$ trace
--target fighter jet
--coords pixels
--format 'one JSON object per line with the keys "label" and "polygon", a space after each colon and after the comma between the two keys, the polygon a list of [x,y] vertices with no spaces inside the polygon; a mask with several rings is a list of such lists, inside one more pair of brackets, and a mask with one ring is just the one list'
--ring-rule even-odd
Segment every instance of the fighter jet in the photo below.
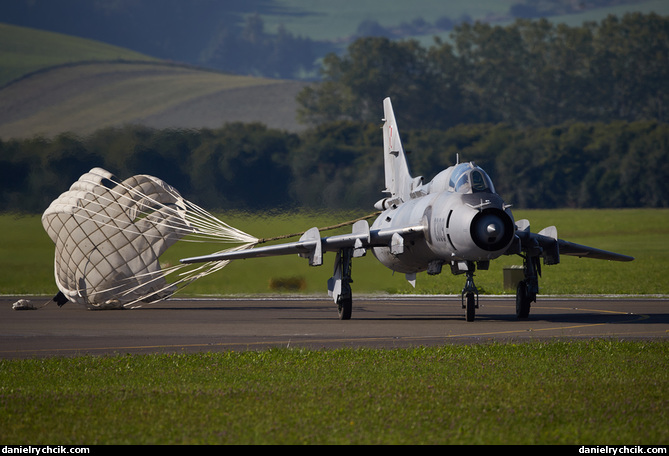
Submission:
{"label": "fighter jet", "polygon": [[516,291],[516,316],[521,319],[529,317],[531,303],[536,301],[539,289],[538,280],[541,273],[540,258],[547,265],[559,264],[561,254],[615,261],[632,261],[633,257],[559,240],[554,226],[532,234],[528,220],[515,221],[510,208],[496,191],[488,174],[472,162],[457,163],[440,172],[427,184],[422,177],[412,177],[400,137],[390,98],[384,99],[383,137],[386,196],[374,205],[381,212],[371,226],[364,220],[353,223],[351,234],[322,237],[317,227],[306,231],[298,241],[243,250],[182,259],[182,264],[295,254],[308,259],[311,266],[322,266],[324,252],[336,252],[333,275],[328,281],[328,291],[337,306],[339,318],[347,321],[352,315],[351,267],[353,258],[364,256],[368,250],[385,266],[393,271],[401,273],[415,286],[416,274],[425,271],[431,275],[440,274],[445,265],[455,275],[465,274],[465,284],[461,294],[461,303],[466,321],[473,321],[479,304],[479,293],[474,281],[475,270],[488,270],[490,261],[505,255],[520,255],[523,259],[524,279],[518,283]]}

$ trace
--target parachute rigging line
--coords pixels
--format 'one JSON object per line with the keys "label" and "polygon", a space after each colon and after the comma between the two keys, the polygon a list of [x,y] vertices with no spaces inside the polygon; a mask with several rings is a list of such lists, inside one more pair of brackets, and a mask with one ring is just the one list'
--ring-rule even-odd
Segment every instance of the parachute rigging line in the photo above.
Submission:
{"label": "parachute rigging line", "polygon": [[[159,262],[160,255],[176,242],[234,243],[239,245],[225,250],[236,250],[249,248],[258,243],[258,239],[223,222],[202,208],[182,197],[177,190],[158,178],[146,175],[137,175],[121,181],[103,168],[94,168],[85,174],[47,208],[42,217],[43,226],[56,245],[55,262],[55,277],[57,286],[68,300],[82,304],[89,308],[132,307],[141,302],[153,302],[165,299],[195,280],[222,269],[229,261],[203,263],[195,266],[182,264],[164,267]],[[165,278],[169,275],[177,276],[175,281],[169,284]]]}

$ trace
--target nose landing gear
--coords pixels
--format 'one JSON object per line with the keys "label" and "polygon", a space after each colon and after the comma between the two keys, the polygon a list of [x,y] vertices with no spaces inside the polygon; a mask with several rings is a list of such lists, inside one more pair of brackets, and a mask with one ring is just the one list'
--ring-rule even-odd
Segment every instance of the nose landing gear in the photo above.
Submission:
{"label": "nose landing gear", "polygon": [[473,279],[475,270],[475,266],[473,262],[467,262],[466,281],[461,296],[462,307],[465,311],[465,317],[466,321],[470,322],[475,320],[475,313],[479,306],[479,297],[478,290],[474,283]]}

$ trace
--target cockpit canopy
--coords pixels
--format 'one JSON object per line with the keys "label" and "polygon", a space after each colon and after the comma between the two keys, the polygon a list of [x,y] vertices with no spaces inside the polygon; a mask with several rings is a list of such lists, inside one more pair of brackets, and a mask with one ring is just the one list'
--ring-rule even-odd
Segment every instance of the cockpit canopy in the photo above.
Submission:
{"label": "cockpit canopy", "polygon": [[449,182],[449,190],[459,193],[473,193],[484,192],[495,193],[494,187],[491,180],[484,170],[471,163],[463,163],[456,165],[451,174]]}

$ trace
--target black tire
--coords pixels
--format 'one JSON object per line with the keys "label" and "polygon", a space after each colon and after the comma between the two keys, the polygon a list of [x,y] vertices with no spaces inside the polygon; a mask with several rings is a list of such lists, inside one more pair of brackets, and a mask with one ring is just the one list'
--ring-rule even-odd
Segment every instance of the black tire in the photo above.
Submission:
{"label": "black tire", "polygon": [[340,320],[350,320],[352,313],[352,293],[351,288],[349,283],[344,282],[342,285],[342,290],[337,302],[338,314]]}
{"label": "black tire", "polygon": [[475,320],[476,306],[476,297],[474,293],[468,293],[466,296],[466,304],[465,311],[466,321],[470,322]]}
{"label": "black tire", "polygon": [[527,285],[525,281],[522,281],[518,283],[516,294],[516,314],[517,318],[521,319],[528,318],[530,310],[530,305],[531,299],[527,289]]}
{"label": "black tire", "polygon": [[337,305],[339,318],[341,320],[350,320],[352,313],[352,298],[350,297],[347,298],[341,297],[340,298]]}

